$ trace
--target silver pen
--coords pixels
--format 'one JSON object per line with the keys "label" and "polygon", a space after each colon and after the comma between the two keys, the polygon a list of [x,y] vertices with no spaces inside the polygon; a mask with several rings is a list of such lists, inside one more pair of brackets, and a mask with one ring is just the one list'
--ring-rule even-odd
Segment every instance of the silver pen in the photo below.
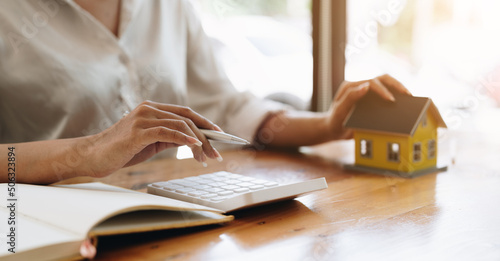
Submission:
{"label": "silver pen", "polygon": [[251,143],[246,140],[233,135],[222,132],[211,130],[204,129],[200,129],[200,130],[207,138],[211,140],[229,143],[246,145],[251,144]]}

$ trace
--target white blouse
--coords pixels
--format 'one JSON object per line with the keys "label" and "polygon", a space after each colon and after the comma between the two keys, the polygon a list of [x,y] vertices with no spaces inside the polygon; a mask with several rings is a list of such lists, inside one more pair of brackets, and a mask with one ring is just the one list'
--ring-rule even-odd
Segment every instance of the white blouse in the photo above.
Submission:
{"label": "white blouse", "polygon": [[122,0],[119,35],[115,36],[91,15],[71,0],[40,0],[36,1],[2,0],[0,11],[0,143],[7,143],[75,137],[94,134],[104,130],[120,119],[125,111],[130,111],[142,101],[147,99],[159,102],[188,106],[218,124],[226,131],[251,140],[261,122],[270,112],[283,109],[279,104],[258,99],[250,94],[236,91],[226,76],[213,53],[209,41],[191,4],[183,0]]}

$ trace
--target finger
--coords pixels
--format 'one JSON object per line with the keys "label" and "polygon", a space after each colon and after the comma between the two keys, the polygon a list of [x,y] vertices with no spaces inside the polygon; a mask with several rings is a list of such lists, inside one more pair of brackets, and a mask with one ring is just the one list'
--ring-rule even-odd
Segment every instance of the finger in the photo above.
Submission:
{"label": "finger", "polygon": [[157,142],[149,145],[144,148],[131,159],[123,166],[126,167],[134,165],[144,161],[150,158],[154,155],[168,148],[175,147],[179,146],[178,145],[171,143]]}
{"label": "finger", "polygon": [[216,149],[212,147],[211,143],[209,142],[207,138],[197,127],[190,119],[185,118],[186,123],[188,124],[200,141],[202,141],[202,147],[201,147],[204,153],[209,157],[213,159],[217,159],[218,161],[222,161],[222,158]]}
{"label": "finger", "polygon": [[189,136],[195,137],[201,142],[202,146],[190,146],[195,159],[200,162],[205,162],[206,158],[205,153],[213,158],[217,158],[217,156],[207,139],[190,119],[183,117],[172,112],[164,111],[144,103],[138,106],[136,114],[137,114],[136,124],[140,128],[153,128],[159,126],[179,131]]}
{"label": "finger", "polygon": [[370,87],[370,82],[366,82],[354,88],[350,88],[342,99],[337,102],[334,109],[334,113],[333,117],[336,122],[335,124],[342,124],[349,113],[357,101],[365,95],[368,91]]}
{"label": "finger", "polygon": [[157,126],[163,126],[169,129],[175,130],[192,137],[194,137],[202,143],[190,146],[188,145],[191,149],[194,157],[197,161],[202,162],[205,167],[206,158],[203,147],[210,143],[206,139],[202,133],[198,135],[194,132],[200,132],[192,122],[189,123],[185,121],[189,119],[184,119],[177,115],[172,115],[173,119],[163,119],[149,120],[148,124],[152,126],[153,128]]}
{"label": "finger", "polygon": [[215,157],[218,162],[222,162],[223,161],[223,157],[221,155],[218,151],[217,149],[213,148],[215,155]]}
{"label": "finger", "polygon": [[202,143],[202,147],[201,147],[205,155],[213,159],[216,159],[220,161],[220,154],[213,148],[211,144],[208,140],[207,138],[199,129],[189,118],[185,118],[178,115],[179,119],[180,119],[184,121],[190,128],[194,134]]}
{"label": "finger", "polygon": [[387,74],[377,77],[380,81],[382,83],[386,86],[390,87],[399,92],[405,94],[412,96],[411,92],[400,82],[394,78]]}
{"label": "finger", "polygon": [[[178,116],[174,115],[169,119],[138,119],[134,124],[136,128],[141,129],[149,129],[159,127],[163,127],[181,132],[186,135],[190,136],[196,139],[200,142],[199,146],[202,146],[202,141],[200,141],[193,131],[189,126],[183,119],[179,119]],[[181,145],[188,145],[186,144],[178,144]]]}
{"label": "finger", "polygon": [[[146,129],[143,136],[147,137],[145,143],[151,144],[156,142],[160,142],[171,143],[181,146],[185,145],[191,148],[194,158],[198,161],[204,163],[203,165],[206,166],[206,158],[201,147],[202,146],[202,142],[190,135],[188,135],[183,132],[172,128],[168,128],[163,126],[158,126],[152,128]],[[180,121],[184,124],[186,123]]]}
{"label": "finger", "polygon": [[[214,159],[221,160],[220,154],[211,146],[211,144],[206,137],[190,119],[172,113],[166,112],[161,112],[166,119],[157,119],[145,120],[145,123],[143,124],[144,128],[149,128],[157,126],[163,126],[169,128],[173,127],[177,130],[182,132],[188,135],[195,137],[202,142],[201,150],[209,157]],[[196,152],[193,152],[200,157],[194,157],[198,160],[203,158],[200,153],[199,149],[195,148]],[[186,124],[183,124],[173,121],[182,121]],[[181,124],[181,126],[178,125]]]}
{"label": "finger", "polygon": [[350,88],[355,88],[357,87],[362,83],[367,81],[359,82],[352,82],[344,81],[339,87],[335,96],[334,101],[337,101],[343,99],[344,95],[348,92]]}
{"label": "finger", "polygon": [[[196,128],[192,122],[187,122],[190,120],[177,115],[173,116],[180,118],[175,120],[171,120],[169,121],[174,121],[178,124],[176,124],[172,127],[190,136],[196,137],[197,139],[201,141],[201,145],[199,146],[190,146],[190,148],[192,152],[194,157],[197,161],[202,163],[204,167],[207,167],[206,160],[206,156],[204,152],[204,148],[208,142],[204,136],[199,134],[195,133],[200,131]],[[161,121],[163,120],[158,120]]]}
{"label": "finger", "polygon": [[346,90],[353,84],[350,82],[344,81],[339,87],[334,98],[334,101],[337,101],[343,98],[344,94],[348,91]]}
{"label": "finger", "polygon": [[159,126],[151,128],[145,129],[142,136],[143,142],[147,145],[152,144],[158,142],[172,143],[181,146],[185,145],[191,147],[196,146],[200,146],[203,144],[198,139],[184,133],[180,131],[162,126]]}
{"label": "finger", "polygon": [[378,78],[376,78],[369,81],[370,85],[370,89],[374,91],[374,92],[378,94],[383,98],[390,101],[394,102],[395,101],[395,97],[393,95],[384,84],[382,84]]}
{"label": "finger", "polygon": [[145,103],[160,110],[167,112],[171,112],[184,117],[188,118],[194,122],[197,127],[219,131],[223,130],[218,126],[206,118],[194,111],[188,107],[176,105],[159,103],[147,101]]}

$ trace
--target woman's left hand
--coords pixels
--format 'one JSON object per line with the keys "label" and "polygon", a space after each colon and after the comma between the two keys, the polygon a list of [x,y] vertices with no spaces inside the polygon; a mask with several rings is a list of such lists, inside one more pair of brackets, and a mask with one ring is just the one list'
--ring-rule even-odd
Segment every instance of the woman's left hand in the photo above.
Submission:
{"label": "woman's left hand", "polygon": [[369,90],[372,90],[383,98],[390,101],[395,101],[395,99],[391,92],[394,91],[409,95],[413,95],[401,83],[392,77],[386,74],[373,79],[355,82],[345,82],[341,84],[334,98],[326,119],[327,120],[328,132],[330,135],[330,140],[348,139],[352,138],[353,134],[352,130],[344,128],[343,125],[349,113],[357,101],[363,97]]}

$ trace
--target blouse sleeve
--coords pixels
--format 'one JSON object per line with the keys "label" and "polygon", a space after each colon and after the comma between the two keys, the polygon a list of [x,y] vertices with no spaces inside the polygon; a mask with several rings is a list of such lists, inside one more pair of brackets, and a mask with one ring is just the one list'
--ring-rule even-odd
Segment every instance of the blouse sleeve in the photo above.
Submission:
{"label": "blouse sleeve", "polygon": [[220,61],[215,55],[210,43],[210,40],[203,30],[201,23],[192,5],[186,3],[186,13],[188,37],[187,56],[187,102],[189,106],[199,113],[213,121],[220,126],[227,132],[237,135],[248,140],[253,140],[259,127],[265,118],[274,113],[284,110],[285,106],[279,103],[257,98],[249,92],[240,92],[236,90],[225,73]]}

